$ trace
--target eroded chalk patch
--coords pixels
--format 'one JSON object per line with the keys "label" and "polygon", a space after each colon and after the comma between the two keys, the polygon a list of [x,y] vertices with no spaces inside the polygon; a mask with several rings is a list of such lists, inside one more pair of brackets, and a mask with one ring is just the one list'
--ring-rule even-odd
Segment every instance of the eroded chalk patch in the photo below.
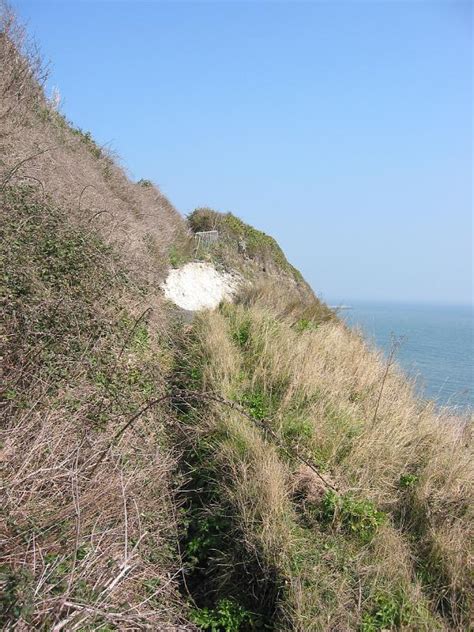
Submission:
{"label": "eroded chalk patch", "polygon": [[170,300],[183,309],[193,311],[216,308],[222,300],[231,300],[238,286],[238,278],[230,274],[218,271],[209,263],[193,262],[187,264],[180,268],[170,270],[167,278],[162,286],[165,296]]}

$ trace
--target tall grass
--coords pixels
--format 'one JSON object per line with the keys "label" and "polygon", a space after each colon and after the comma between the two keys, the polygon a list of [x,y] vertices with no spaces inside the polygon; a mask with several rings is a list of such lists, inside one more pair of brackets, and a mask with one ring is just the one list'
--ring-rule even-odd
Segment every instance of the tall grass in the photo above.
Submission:
{"label": "tall grass", "polygon": [[[234,542],[239,542],[249,583],[254,572],[263,593],[273,595],[264,614],[279,627],[302,630],[467,629],[471,610],[469,552],[472,518],[472,458],[467,421],[451,419],[449,413],[437,412],[431,404],[417,400],[408,381],[377,352],[368,348],[362,338],[337,321],[314,320],[303,328],[281,308],[283,300],[272,285],[270,293],[259,289],[252,300],[247,291],[244,305],[222,307],[221,312],[204,315],[193,325],[203,350],[192,361],[200,366],[202,386],[244,406],[253,418],[269,425],[273,434],[265,433],[244,417],[219,407],[206,411],[206,436],[212,437],[212,453],[206,453],[207,467],[211,459],[214,469],[214,500],[206,511],[223,510],[233,518]],[[228,573],[221,579],[220,591],[234,596],[242,580]],[[222,550],[206,563],[218,577],[228,544],[222,542]],[[324,473],[323,480],[289,454],[302,454]],[[190,429],[200,435],[204,425],[193,423]]]}

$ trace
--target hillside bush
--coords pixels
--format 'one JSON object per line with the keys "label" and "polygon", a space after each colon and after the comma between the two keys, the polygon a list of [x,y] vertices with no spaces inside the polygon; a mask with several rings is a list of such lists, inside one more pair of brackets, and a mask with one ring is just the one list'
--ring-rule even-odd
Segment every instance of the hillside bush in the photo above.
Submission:
{"label": "hillside bush", "polygon": [[[125,623],[133,627],[171,625],[186,611],[183,604],[178,611],[179,592],[174,570],[180,566],[175,554],[174,523],[170,476],[173,457],[161,447],[165,439],[162,425],[166,410],[149,410],[135,425],[136,434],[126,436],[119,446],[112,441],[119,425],[151,398],[162,393],[165,377],[159,358],[167,357],[155,329],[143,311],[145,286],[137,287],[120,265],[118,257],[94,230],[72,226],[64,212],[39,197],[35,187],[8,187],[0,196],[1,234],[4,251],[1,262],[2,308],[6,330],[0,351],[4,361],[4,400],[0,433],[2,493],[1,514],[3,545],[0,558],[2,590],[0,620],[4,629],[48,629],[84,625],[119,628]],[[157,310],[157,296],[147,295]],[[150,593],[150,580],[160,582]]]}

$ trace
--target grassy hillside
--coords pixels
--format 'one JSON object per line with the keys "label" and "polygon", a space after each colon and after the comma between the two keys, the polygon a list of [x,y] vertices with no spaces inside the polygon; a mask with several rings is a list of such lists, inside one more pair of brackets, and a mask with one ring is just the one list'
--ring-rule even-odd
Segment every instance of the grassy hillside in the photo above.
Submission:
{"label": "grassy hillside", "polygon": [[[2,500],[2,626],[24,629],[52,629],[56,625],[72,629],[84,622],[96,629],[146,624],[173,628],[183,615],[177,580],[176,547],[177,520],[170,475],[176,462],[173,447],[167,444],[166,424],[173,416],[165,402],[145,410],[148,402],[167,393],[166,375],[170,360],[166,342],[166,329],[159,318],[160,299],[122,267],[120,260],[95,232],[71,226],[66,215],[51,202],[40,201],[31,186],[8,187],[1,195],[2,252],[2,306],[6,324],[2,338],[2,356],[4,364],[3,421],[1,432]],[[121,434],[121,428],[135,414],[134,432]]]}
{"label": "grassy hillside", "polygon": [[[229,632],[253,630],[309,631],[468,630],[472,620],[472,445],[469,420],[456,418],[415,397],[412,387],[397,367],[343,325],[331,311],[318,300],[273,239],[230,215],[199,208],[185,222],[151,182],[132,183],[108,152],[59,114],[43,96],[41,63],[6,6],[2,5],[0,44],[0,189],[3,388],[0,439],[1,498],[0,625],[4,630],[206,630]],[[197,313],[191,322],[163,300],[159,285],[167,269],[195,257],[238,271],[246,281],[234,303],[221,304],[217,311]],[[192,232],[218,228],[222,239],[211,248],[196,253]]]}
{"label": "grassy hillside", "polygon": [[138,270],[152,281],[159,281],[167,267],[169,249],[186,237],[186,228],[182,219],[170,203],[150,181],[142,180],[137,183],[131,182],[113,154],[108,148],[97,144],[88,132],[72,125],[45,97],[41,89],[46,73],[36,50],[4,1],[0,2],[0,66],[2,70],[0,77],[0,167],[2,171],[0,186],[24,183],[35,187],[41,196],[48,194],[67,212],[69,220],[97,229],[106,243],[113,243],[127,259],[127,267]]}
{"label": "grassy hillside", "polygon": [[[188,419],[193,443],[189,471],[204,485],[198,499],[191,502],[198,517],[191,527],[191,542],[201,541],[203,527],[206,536],[198,568],[209,584],[199,581],[204,604],[215,591],[237,599],[240,593],[246,606],[276,628],[301,630],[468,629],[470,606],[470,577],[467,554],[472,511],[469,498],[472,480],[468,429],[455,420],[436,414],[431,405],[416,400],[406,379],[368,348],[363,341],[336,321],[300,327],[278,314],[280,300],[275,286],[253,303],[247,296],[245,305],[223,305],[219,312],[202,315],[194,324],[195,345],[188,343],[186,355],[204,391],[218,393],[227,401],[238,402],[238,410],[217,402]],[[253,587],[242,595],[241,586]]]}

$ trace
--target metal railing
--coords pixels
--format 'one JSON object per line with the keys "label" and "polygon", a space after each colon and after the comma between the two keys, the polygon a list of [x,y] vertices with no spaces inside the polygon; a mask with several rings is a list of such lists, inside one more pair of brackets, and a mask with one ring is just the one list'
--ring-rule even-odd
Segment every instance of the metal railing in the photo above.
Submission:
{"label": "metal railing", "polygon": [[212,230],[210,231],[205,231],[195,232],[194,236],[196,243],[196,249],[199,249],[201,247],[208,247],[215,243],[219,240],[219,234],[217,230]]}

